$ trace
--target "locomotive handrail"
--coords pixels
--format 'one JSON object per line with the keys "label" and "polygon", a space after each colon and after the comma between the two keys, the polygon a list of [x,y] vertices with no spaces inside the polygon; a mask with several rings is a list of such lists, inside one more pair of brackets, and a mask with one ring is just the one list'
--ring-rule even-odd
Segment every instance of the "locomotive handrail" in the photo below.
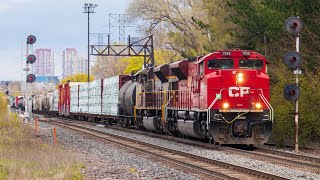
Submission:
{"label": "locomotive handrail", "polygon": [[[173,95],[171,96],[167,99],[165,101],[162,106],[162,123],[165,128],[165,121],[167,117],[166,118],[167,114],[167,107],[174,96]],[[170,92],[169,95],[171,94]]]}
{"label": "locomotive handrail", "polygon": [[[208,108],[207,111],[207,115],[208,113],[207,118],[207,128],[209,128],[210,119],[211,115],[211,111],[210,111],[212,107],[216,102],[219,98],[216,96],[216,97],[212,102]],[[219,90],[221,91],[220,92],[219,91],[220,95],[222,95],[222,91],[225,90],[224,88]]]}
{"label": "locomotive handrail", "polygon": [[263,94],[263,90],[262,89],[258,89],[261,91],[261,95],[260,93],[259,95],[264,102],[267,106],[270,111],[270,116],[272,123],[274,119],[274,110],[270,103],[269,103]]}

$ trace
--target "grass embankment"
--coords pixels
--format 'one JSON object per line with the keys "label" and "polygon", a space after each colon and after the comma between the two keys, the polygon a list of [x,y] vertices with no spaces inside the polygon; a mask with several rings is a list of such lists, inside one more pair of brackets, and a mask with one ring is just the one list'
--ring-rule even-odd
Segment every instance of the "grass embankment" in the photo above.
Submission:
{"label": "grass embankment", "polygon": [[0,180],[5,179],[79,179],[84,179],[80,171],[83,165],[76,162],[71,153],[64,151],[63,149],[53,145],[41,142],[40,138],[37,139],[34,134],[34,130],[30,127],[24,125],[21,119],[17,114],[8,114],[7,104],[5,99],[3,93],[0,93]]}

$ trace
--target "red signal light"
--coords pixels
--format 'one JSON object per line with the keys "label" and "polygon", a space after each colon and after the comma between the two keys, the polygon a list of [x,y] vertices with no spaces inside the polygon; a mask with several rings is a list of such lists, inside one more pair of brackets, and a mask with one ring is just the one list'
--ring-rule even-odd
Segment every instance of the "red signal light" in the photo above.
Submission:
{"label": "red signal light", "polygon": [[287,86],[284,89],[283,93],[285,98],[290,101],[297,101],[299,98],[301,94],[300,88],[295,84],[291,84]]}
{"label": "red signal light", "polygon": [[293,91],[292,89],[290,92],[290,95],[294,95],[295,93],[294,89]]}
{"label": "red signal light", "polygon": [[31,64],[35,63],[36,59],[37,58],[33,55],[29,55],[27,58],[27,63]]}
{"label": "red signal light", "polygon": [[296,61],[296,57],[292,57],[291,60],[292,63]]}
{"label": "red signal light", "polygon": [[29,35],[27,38],[27,44],[34,44],[36,41],[36,37],[33,35]]}
{"label": "red signal light", "polygon": [[33,74],[29,74],[27,77],[27,82],[30,83],[31,83],[35,82],[36,78],[37,77]]}

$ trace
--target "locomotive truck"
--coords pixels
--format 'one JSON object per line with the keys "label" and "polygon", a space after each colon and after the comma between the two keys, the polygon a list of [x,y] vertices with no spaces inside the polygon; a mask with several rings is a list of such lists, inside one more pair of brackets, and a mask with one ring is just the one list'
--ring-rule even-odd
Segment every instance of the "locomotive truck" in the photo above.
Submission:
{"label": "locomotive truck", "polygon": [[[185,59],[171,63],[143,69],[133,75],[122,75],[94,81],[89,83],[82,83],[75,85],[69,83],[60,85],[58,90],[50,94],[58,94],[58,97],[51,98],[51,107],[59,107],[55,111],[61,116],[65,116],[75,119],[98,121],[111,124],[117,123],[125,127],[133,127],[139,129],[169,134],[169,135],[190,137],[198,139],[207,139],[222,144],[240,144],[253,145],[266,143],[271,135],[274,112],[270,102],[269,77],[267,73],[267,59],[260,54],[251,50],[220,50],[201,57]],[[43,95],[49,99],[50,96]],[[50,112],[46,114],[56,114]]]}

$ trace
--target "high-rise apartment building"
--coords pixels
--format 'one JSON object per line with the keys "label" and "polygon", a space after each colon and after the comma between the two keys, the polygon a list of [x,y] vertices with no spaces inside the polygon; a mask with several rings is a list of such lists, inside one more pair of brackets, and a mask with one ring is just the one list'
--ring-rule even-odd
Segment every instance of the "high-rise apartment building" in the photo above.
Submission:
{"label": "high-rise apartment building", "polygon": [[37,76],[37,75],[46,76],[54,76],[54,54],[52,50],[51,52],[51,49],[44,48],[36,49],[37,50],[33,53],[36,57],[36,61],[32,66],[33,73]]}
{"label": "high-rise apartment building", "polygon": [[78,51],[74,48],[67,48],[62,54],[62,78],[79,73],[87,73],[87,68],[86,63],[87,65],[87,60],[83,58],[79,57]]}

